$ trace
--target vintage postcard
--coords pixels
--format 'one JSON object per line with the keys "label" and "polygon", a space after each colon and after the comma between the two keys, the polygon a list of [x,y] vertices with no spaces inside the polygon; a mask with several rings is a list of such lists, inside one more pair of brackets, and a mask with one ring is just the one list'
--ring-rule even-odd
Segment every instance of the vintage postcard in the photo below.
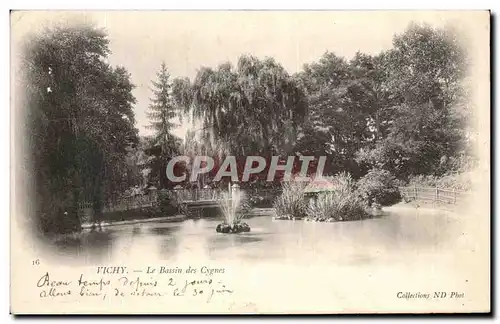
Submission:
{"label": "vintage postcard", "polygon": [[10,211],[11,313],[16,314],[301,314],[490,313],[490,11],[11,11],[11,202]]}

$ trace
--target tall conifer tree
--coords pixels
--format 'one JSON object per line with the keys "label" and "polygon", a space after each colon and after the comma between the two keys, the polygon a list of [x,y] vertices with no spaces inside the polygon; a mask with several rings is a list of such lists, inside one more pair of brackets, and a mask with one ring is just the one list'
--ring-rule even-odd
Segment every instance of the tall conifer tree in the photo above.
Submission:
{"label": "tall conifer tree", "polygon": [[172,85],[170,81],[170,75],[164,62],[162,64],[160,70],[157,74],[157,81],[152,81],[153,89],[152,87],[153,96],[150,100],[149,110],[147,116],[150,122],[147,128],[153,130],[153,134],[151,138],[151,143],[153,147],[158,148],[155,159],[152,166],[153,172],[157,177],[161,189],[167,186],[167,180],[165,174],[165,168],[168,161],[177,152],[178,144],[178,138],[171,133],[177,125],[172,121],[177,115],[177,110],[172,97]]}

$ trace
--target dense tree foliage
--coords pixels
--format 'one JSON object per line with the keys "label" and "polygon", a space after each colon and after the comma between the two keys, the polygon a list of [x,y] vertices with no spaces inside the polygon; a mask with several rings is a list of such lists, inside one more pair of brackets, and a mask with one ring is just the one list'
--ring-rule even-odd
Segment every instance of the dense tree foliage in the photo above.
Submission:
{"label": "dense tree foliage", "polygon": [[466,56],[458,40],[458,36],[451,30],[434,29],[428,26],[411,25],[406,32],[394,38],[394,48],[387,52],[389,63],[387,67],[388,77],[386,82],[395,100],[387,134],[372,146],[361,150],[358,155],[358,161],[391,171],[397,176],[404,179],[416,174],[431,174],[440,175],[456,167],[453,162],[458,157],[463,159],[467,142],[464,132],[467,115],[463,113],[465,101],[463,85],[466,69]]}
{"label": "dense tree foliage", "polygon": [[392,48],[376,55],[358,53],[349,61],[330,52],[325,53],[318,61],[305,65],[303,71],[289,76],[284,69],[272,59],[260,60],[251,56],[241,56],[235,69],[228,62],[215,69],[202,67],[193,81],[181,79],[176,82],[175,99],[192,115],[201,119],[207,137],[211,136],[225,144],[228,151],[235,155],[270,154],[328,156],[326,171],[333,174],[343,171],[351,172],[356,177],[361,177],[373,168],[388,170],[403,180],[417,174],[431,174],[439,175],[463,165],[462,160],[469,162],[465,126],[470,110],[465,104],[464,78],[466,74],[467,58],[456,34],[450,29],[440,29],[412,24],[406,31],[394,37]]}
{"label": "dense tree foliage", "polygon": [[[79,201],[92,201],[98,214],[104,202],[117,196],[127,186],[126,161],[127,148],[136,144],[138,139],[132,107],[136,100],[131,92],[133,88],[128,72],[123,67],[112,67],[105,61],[109,53],[107,37],[101,30],[85,26],[72,27],[58,27],[37,35],[28,41],[23,55],[23,86],[25,90],[26,127],[30,158],[34,172],[34,191],[37,195],[35,216],[42,222],[45,230],[63,231],[70,230],[77,224],[76,213]],[[69,214],[63,218],[69,222],[53,221],[62,217],[65,210]]]}

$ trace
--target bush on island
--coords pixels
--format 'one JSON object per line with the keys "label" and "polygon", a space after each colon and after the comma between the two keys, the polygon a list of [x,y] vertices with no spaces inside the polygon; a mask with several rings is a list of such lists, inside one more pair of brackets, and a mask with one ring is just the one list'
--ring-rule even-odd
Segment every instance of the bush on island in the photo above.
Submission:
{"label": "bush on island", "polygon": [[342,173],[332,178],[332,181],[335,185],[335,190],[319,193],[312,199],[309,201],[309,205],[307,209],[307,221],[331,222],[338,221],[357,220],[366,218],[370,216],[366,210],[362,200],[360,198],[356,192],[355,183],[350,174],[346,173]]}
{"label": "bush on island", "polygon": [[372,169],[363,177],[358,181],[357,188],[358,195],[368,207],[391,206],[401,201],[401,196],[398,187],[398,182],[394,176],[389,171],[378,169]]}

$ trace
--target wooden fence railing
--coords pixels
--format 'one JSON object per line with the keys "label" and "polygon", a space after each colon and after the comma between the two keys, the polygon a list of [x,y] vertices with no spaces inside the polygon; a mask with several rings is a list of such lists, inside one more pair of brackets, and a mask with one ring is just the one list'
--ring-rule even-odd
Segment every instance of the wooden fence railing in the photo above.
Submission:
{"label": "wooden fence railing", "polygon": [[431,201],[439,203],[452,204],[456,204],[462,200],[469,195],[469,192],[460,191],[451,189],[444,189],[436,187],[423,187],[409,186],[407,187],[399,187],[400,192],[403,198],[408,201],[415,200],[420,200]]}
{"label": "wooden fence railing", "polygon": [[223,189],[214,189],[210,188],[208,189],[185,189],[167,190],[167,194],[171,199],[175,199],[178,202],[190,201],[213,200],[217,200],[222,197]]}
{"label": "wooden fence railing", "polygon": [[[116,201],[107,203],[103,209],[103,212],[123,211],[154,206],[159,202],[159,196],[164,194],[170,199],[179,203],[187,201],[209,201],[223,199],[223,193],[228,190],[207,188],[208,189],[180,189],[166,190],[159,193],[157,192],[146,195],[139,195],[128,197],[124,197]],[[275,189],[241,189],[242,192],[247,195],[258,195],[262,197],[274,197],[282,191]],[[79,205],[79,211],[83,214],[88,214],[92,209],[92,202],[83,201]]]}

